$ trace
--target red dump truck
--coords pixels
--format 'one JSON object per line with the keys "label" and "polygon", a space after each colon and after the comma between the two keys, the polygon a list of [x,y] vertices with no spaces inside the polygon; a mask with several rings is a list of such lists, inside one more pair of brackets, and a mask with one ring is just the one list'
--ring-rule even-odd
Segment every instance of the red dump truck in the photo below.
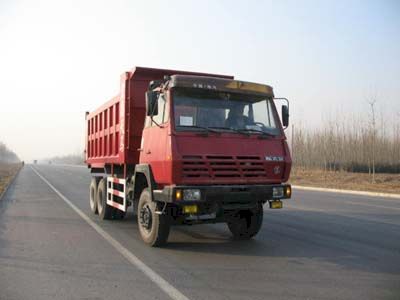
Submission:
{"label": "red dump truck", "polygon": [[291,186],[287,183],[291,167],[291,159],[284,131],[288,125],[289,115],[288,103],[283,105],[280,117],[276,108],[273,89],[267,85],[235,80],[233,76],[138,67],[121,75],[120,94],[91,113],[86,113],[86,162],[91,171],[90,202],[91,211],[102,219],[122,219],[131,205],[137,218],[139,231],[144,242],[152,246],[159,246],[166,243],[171,225],[184,225],[226,222],[234,238],[248,239],[256,235],[262,226],[263,216],[263,204],[269,203],[270,208],[282,208],[282,199],[291,198]]}

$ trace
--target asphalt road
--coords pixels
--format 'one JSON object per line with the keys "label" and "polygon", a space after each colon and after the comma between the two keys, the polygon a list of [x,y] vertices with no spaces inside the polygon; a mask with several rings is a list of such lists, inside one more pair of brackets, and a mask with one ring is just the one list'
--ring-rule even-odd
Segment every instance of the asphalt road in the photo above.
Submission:
{"label": "asphalt road", "polygon": [[[172,299],[165,291],[171,286],[189,299],[400,299],[400,200],[330,193],[295,191],[293,199],[289,200],[282,210],[269,210],[266,206],[263,229],[252,241],[233,241],[225,224],[173,227],[167,248],[150,248],[141,241],[132,213],[128,213],[127,218],[121,221],[100,222],[97,217],[90,214],[88,202],[88,190],[90,176],[86,168],[66,166],[36,165],[36,170],[70,202],[90,218],[88,222],[28,166],[24,167],[0,203],[0,299]],[[132,253],[143,266],[142,269],[127,259]],[[122,255],[115,243],[127,251]],[[145,274],[143,268],[148,268],[153,274]],[[110,242],[104,235],[110,236],[114,242]]]}

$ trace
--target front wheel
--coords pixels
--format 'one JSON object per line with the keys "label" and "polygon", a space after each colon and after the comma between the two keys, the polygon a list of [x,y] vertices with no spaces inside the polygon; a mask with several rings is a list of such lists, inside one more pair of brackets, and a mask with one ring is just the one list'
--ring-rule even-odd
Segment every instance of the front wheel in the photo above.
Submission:
{"label": "front wheel", "polygon": [[263,207],[261,203],[258,203],[256,208],[251,210],[244,210],[240,211],[233,217],[227,223],[228,227],[232,234],[235,239],[249,239],[256,235],[262,227],[263,217]]}
{"label": "front wheel", "polygon": [[144,189],[141,194],[138,205],[137,216],[139,230],[141,237],[145,243],[153,247],[163,246],[167,241],[170,229],[170,223],[167,215],[159,214],[156,213],[157,209],[157,203],[151,200],[150,193],[149,189]]}

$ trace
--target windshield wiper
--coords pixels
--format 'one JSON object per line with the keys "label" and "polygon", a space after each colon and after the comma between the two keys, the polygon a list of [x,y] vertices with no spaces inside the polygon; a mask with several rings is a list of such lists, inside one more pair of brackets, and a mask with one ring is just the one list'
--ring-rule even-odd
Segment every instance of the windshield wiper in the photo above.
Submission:
{"label": "windshield wiper", "polygon": [[247,133],[237,129],[229,127],[219,127],[213,126],[208,128],[219,129],[233,131],[237,133],[243,134],[244,135],[249,136],[249,133]]}
{"label": "windshield wiper", "polygon": [[242,132],[252,132],[259,133],[261,135],[275,137],[275,135],[271,133],[249,128],[251,129],[238,129]]}
{"label": "windshield wiper", "polygon": [[220,132],[209,127],[206,127],[194,125],[190,126],[186,125],[179,125],[178,127],[188,128],[192,128],[201,129],[207,132],[211,132],[215,133],[220,134]]}

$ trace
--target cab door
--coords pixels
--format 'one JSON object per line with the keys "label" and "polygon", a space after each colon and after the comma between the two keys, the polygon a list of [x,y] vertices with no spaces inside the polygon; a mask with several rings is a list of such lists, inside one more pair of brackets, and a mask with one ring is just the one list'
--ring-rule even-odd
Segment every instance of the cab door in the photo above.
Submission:
{"label": "cab door", "polygon": [[145,127],[143,131],[142,138],[140,161],[141,164],[149,164],[151,167],[155,181],[160,184],[167,182],[166,158],[169,138],[168,134],[169,130],[168,121],[169,123],[169,107],[167,104],[166,96],[164,93],[160,93],[158,99],[158,113],[151,118],[150,116],[146,116]]}

